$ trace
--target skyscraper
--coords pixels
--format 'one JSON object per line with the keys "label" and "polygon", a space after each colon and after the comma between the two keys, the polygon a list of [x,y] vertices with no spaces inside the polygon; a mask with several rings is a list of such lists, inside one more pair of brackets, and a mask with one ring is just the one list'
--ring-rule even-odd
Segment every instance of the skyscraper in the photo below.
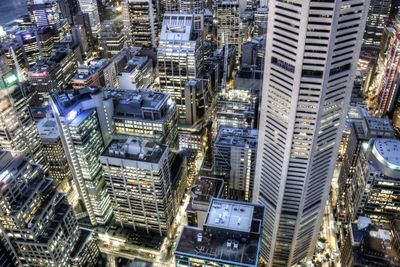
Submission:
{"label": "skyscraper", "polygon": [[65,153],[73,173],[74,179],[92,225],[105,224],[111,218],[112,212],[110,199],[106,191],[106,185],[102,173],[101,164],[99,160],[99,156],[105,145],[110,140],[112,108],[112,99],[103,100],[103,92],[99,89],[86,88],[78,91],[68,91],[52,94],[50,98],[50,104],[54,112],[61,135],[61,139]]}
{"label": "skyscraper", "polygon": [[97,36],[100,32],[101,26],[99,12],[97,2],[97,0],[79,0],[79,2],[80,8],[82,12],[88,14],[92,33],[93,36]]}
{"label": "skyscraper", "polygon": [[123,18],[125,30],[129,41],[136,47],[157,47],[157,12],[152,0],[125,0],[122,2],[123,10]]}
{"label": "skyscraper", "polygon": [[262,255],[270,266],[290,266],[312,255],[319,230],[339,147],[347,106],[349,102],[368,8],[369,1],[356,0],[344,1],[317,1],[311,0],[286,2],[273,0],[269,2],[268,39],[266,53],[264,85],[262,98],[255,188],[253,199],[266,206],[267,213],[264,222],[263,246]]}
{"label": "skyscraper", "polygon": [[39,166],[31,164],[22,156],[14,157],[8,151],[0,151],[0,232],[9,255],[13,256],[18,266],[55,266],[67,266],[71,258],[71,253],[78,238],[80,230],[71,208],[68,204],[64,195],[56,191],[53,186],[53,181],[45,177],[41,171]]}
{"label": "skyscraper", "polygon": [[372,56],[375,55],[377,56],[380,49],[380,46],[384,30],[385,25],[388,19],[389,19],[389,15],[391,7],[391,0],[371,0],[369,7],[368,14],[364,36],[363,45],[363,53],[367,52],[373,52]]}
{"label": "skyscraper", "polygon": [[14,155],[24,153],[34,162],[40,164],[45,164],[42,152],[39,135],[29,109],[27,96],[24,88],[19,82],[15,73],[10,72],[2,76],[0,83],[0,148],[9,151]]}
{"label": "skyscraper", "polygon": [[157,52],[157,56],[159,69],[161,91],[170,94],[171,98],[176,101],[179,112],[179,121],[184,124],[188,121],[187,116],[187,105],[185,92],[190,92],[191,90],[185,90],[188,81],[198,78],[202,61],[202,51],[201,38],[194,29],[194,16],[190,14],[165,14],[161,34],[159,47]]}
{"label": "skyscraper", "polygon": [[127,139],[120,139],[113,140],[100,157],[103,168],[104,175],[114,211],[114,219],[122,225],[130,227],[136,230],[143,230],[148,234],[153,233],[162,236],[166,236],[170,228],[174,216],[171,183],[171,176],[168,155],[168,147],[146,139],[129,138]]}

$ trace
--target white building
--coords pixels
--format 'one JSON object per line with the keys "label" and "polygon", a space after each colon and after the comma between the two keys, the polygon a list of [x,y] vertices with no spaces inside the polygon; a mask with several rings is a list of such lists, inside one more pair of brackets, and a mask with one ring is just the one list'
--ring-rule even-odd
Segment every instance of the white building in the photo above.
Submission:
{"label": "white building", "polygon": [[313,254],[323,215],[343,129],[347,107],[349,103],[369,2],[364,0],[336,1],[320,1],[306,0],[280,1],[269,1],[269,9],[264,84],[261,107],[259,139],[254,196],[254,200],[266,206],[267,213],[264,222],[264,227],[262,256],[268,261],[269,266],[291,266]]}

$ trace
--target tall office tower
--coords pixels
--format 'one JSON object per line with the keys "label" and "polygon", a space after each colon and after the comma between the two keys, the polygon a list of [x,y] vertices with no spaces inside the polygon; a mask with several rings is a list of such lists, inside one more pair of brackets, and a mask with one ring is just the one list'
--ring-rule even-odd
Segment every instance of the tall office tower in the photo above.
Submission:
{"label": "tall office tower", "polygon": [[227,127],[220,127],[214,142],[213,151],[213,166],[215,174],[223,176],[227,179],[228,189],[228,198],[236,200],[247,201],[251,201],[253,192],[254,183],[255,167],[258,133],[256,129],[251,129]]}
{"label": "tall office tower", "polygon": [[32,22],[38,27],[47,26],[53,26],[57,29],[60,25],[60,11],[59,6],[57,0],[34,0],[26,6]]}
{"label": "tall office tower", "polygon": [[292,266],[313,253],[329,191],[330,182],[334,169],[346,113],[346,108],[349,102],[366,18],[369,1],[358,0],[321,2],[312,0],[284,2],[273,0],[269,2],[268,35],[266,54],[264,84],[261,107],[259,141],[256,170],[256,180],[253,200],[266,206],[267,213],[265,219],[262,256],[267,260],[269,266]]}
{"label": "tall office tower", "polygon": [[399,81],[400,75],[399,76],[400,65],[400,18],[396,16],[396,20],[392,27],[390,34],[391,34],[387,48],[386,53],[382,53],[379,58],[380,60],[378,69],[380,70],[375,80],[376,92],[377,96],[375,105],[373,107],[373,112],[378,116],[384,116],[388,114],[392,113],[395,106],[396,98],[398,94],[399,86]]}
{"label": "tall office tower", "polygon": [[122,2],[123,10],[123,19],[125,30],[128,39],[134,47],[157,47],[157,36],[158,30],[157,21],[157,13],[156,8],[152,0],[125,0]]}
{"label": "tall office tower", "polygon": [[[242,39],[242,36],[240,36],[240,21],[241,23],[240,14],[240,9],[239,0],[216,0],[215,4],[217,24],[217,40],[218,48],[222,49],[224,45],[233,45],[236,47],[236,51],[237,59],[240,55]],[[224,38],[224,40],[221,39]]]}
{"label": "tall office tower", "polygon": [[256,109],[256,96],[249,91],[245,90],[232,90],[228,92],[222,92],[218,94],[216,104],[216,130],[222,126],[226,126],[246,128],[251,128],[255,127]]}
{"label": "tall office tower", "polygon": [[130,136],[150,139],[168,145],[169,150],[177,150],[177,131],[178,113],[176,105],[171,99],[169,95],[162,93],[155,93],[151,91],[127,90],[111,90],[106,93],[113,98],[114,106],[114,113],[112,118],[114,123],[115,129],[114,135],[119,136]]}
{"label": "tall office tower", "polygon": [[76,64],[76,60],[73,53],[70,49],[66,48],[60,48],[53,51],[53,56],[48,59],[38,61],[34,66],[29,69],[28,74],[28,80],[31,86],[31,90],[35,91],[42,97],[47,99],[49,94],[56,91],[62,91],[66,89],[71,83],[72,78],[75,73],[77,68]]}
{"label": "tall office tower", "polygon": [[0,151],[0,222],[1,236],[8,253],[14,258],[16,266],[68,266],[72,259],[71,254],[76,244],[80,234],[78,223],[74,216],[71,206],[67,202],[64,194],[57,192],[53,186],[53,181],[44,176],[38,165],[31,164],[21,155],[13,158],[8,151]]}
{"label": "tall office tower", "polygon": [[37,41],[35,34],[32,30],[20,30],[20,31],[15,32],[14,37],[17,42],[22,48],[23,55],[26,69],[27,68],[31,66],[32,66],[40,59],[40,55],[39,44]]}
{"label": "tall office tower", "polygon": [[90,23],[91,31],[92,36],[97,37],[99,33],[101,28],[101,24],[98,7],[97,2],[97,0],[79,0],[80,10],[84,13],[88,14]]}
{"label": "tall office tower", "polygon": [[348,134],[346,150],[345,150],[341,167],[338,179],[338,217],[340,222],[348,222],[351,214],[350,210],[352,199],[352,191],[353,178],[357,163],[362,147],[367,145],[370,139],[375,138],[390,138],[394,137],[395,133],[394,129],[391,125],[390,120],[386,118],[374,118],[365,116],[351,122],[349,124],[350,133]]}
{"label": "tall office tower", "polygon": [[112,214],[112,210],[109,196],[108,196],[105,182],[102,176],[101,164],[99,160],[99,155],[111,138],[112,126],[111,118],[112,114],[112,99],[104,99],[103,92],[99,89],[86,88],[86,89],[53,93],[50,98],[50,104],[53,110],[61,136],[61,141],[71,169],[81,198],[84,204],[92,225],[102,225],[108,222]]}
{"label": "tall office tower", "polygon": [[399,192],[400,188],[400,141],[396,139],[377,138],[372,140],[361,149],[357,160],[353,178],[350,188],[349,214],[351,221],[360,216],[367,216],[375,223],[383,224],[389,226],[393,219],[400,219],[399,209],[400,210]]}
{"label": "tall office tower", "polygon": [[57,0],[59,7],[61,16],[66,19],[67,19],[69,24],[73,24],[73,18],[80,10],[79,1],[77,0]]}
{"label": "tall office tower", "polygon": [[113,207],[115,220],[122,225],[131,227],[135,230],[143,230],[148,234],[155,233],[165,237],[170,229],[174,215],[174,208],[172,196],[170,167],[168,157],[168,147],[145,139],[130,139],[119,139],[113,140],[100,157],[107,186]]}
{"label": "tall office tower", "polygon": [[388,21],[391,8],[391,0],[371,0],[369,7],[367,20],[364,34],[362,54],[365,54],[365,56],[377,57],[381,47],[381,43],[385,25]]}
{"label": "tall office tower", "polygon": [[69,166],[67,158],[63,149],[59,131],[56,120],[53,118],[44,118],[37,123],[37,128],[40,136],[43,149],[43,154],[47,161],[47,171],[45,168],[44,171],[47,172],[49,177],[57,183],[57,190],[62,192],[67,193],[71,190],[73,177],[72,172]]}
{"label": "tall office tower", "polygon": [[201,228],[185,226],[177,242],[174,253],[176,266],[224,266],[247,267],[257,267],[259,262],[259,256],[262,243],[262,230],[264,211],[264,207],[256,204],[215,198],[211,202],[203,227]]}
{"label": "tall office tower", "polygon": [[190,14],[165,14],[162,27],[159,47],[157,53],[161,91],[169,94],[177,104],[179,111],[179,119],[180,123],[185,124],[187,120],[187,106],[185,92],[187,81],[197,79],[202,65],[202,51],[201,38],[194,30],[194,16]]}
{"label": "tall office tower", "polygon": [[30,160],[39,164],[45,165],[45,161],[43,157],[39,136],[28,105],[28,101],[25,90],[19,83],[16,74],[10,72],[2,77],[0,84],[1,91],[0,100],[0,148],[9,151],[14,155],[22,153],[26,153]]}

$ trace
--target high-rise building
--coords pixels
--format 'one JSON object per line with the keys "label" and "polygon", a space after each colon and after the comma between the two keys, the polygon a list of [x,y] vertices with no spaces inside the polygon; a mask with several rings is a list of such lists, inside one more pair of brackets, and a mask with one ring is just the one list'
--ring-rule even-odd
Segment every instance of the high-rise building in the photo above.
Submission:
{"label": "high-rise building", "polygon": [[376,138],[371,140],[361,148],[357,161],[350,187],[349,198],[349,214],[351,221],[360,216],[368,216],[373,222],[385,225],[389,225],[393,219],[400,219],[399,213],[400,209],[399,194],[400,188],[400,184],[399,180],[400,176],[400,141],[395,139]]}
{"label": "high-rise building", "polygon": [[160,41],[157,54],[161,91],[169,94],[176,103],[179,110],[179,119],[180,123],[185,124],[187,120],[187,110],[185,90],[188,81],[197,79],[202,65],[202,48],[201,39],[198,33],[194,29],[194,16],[190,14],[165,14],[162,27]]}
{"label": "high-rise building", "polygon": [[32,21],[37,27],[48,26],[53,26],[56,28],[60,26],[60,10],[59,5],[57,0],[34,0],[28,2],[27,9]]}
{"label": "high-rise building", "polygon": [[125,34],[122,32],[123,26],[122,21],[103,21],[99,39],[99,44],[102,49],[102,54],[106,57],[111,58],[119,53],[123,48],[125,44],[126,38]]}
{"label": "high-rise building", "polygon": [[108,222],[112,214],[110,199],[107,193],[105,181],[102,175],[102,170],[99,155],[107,143],[111,140],[112,124],[112,99],[105,99],[102,90],[89,88],[78,90],[53,93],[50,98],[50,103],[54,113],[61,136],[63,147],[73,174],[74,180],[89,217],[90,221],[93,225],[102,225]]}
{"label": "high-rise building", "polygon": [[103,152],[100,157],[107,186],[113,207],[115,221],[123,226],[128,226],[136,230],[142,230],[148,234],[155,233],[161,236],[166,236],[170,228],[174,214],[174,208],[172,196],[170,167],[168,157],[168,147],[148,140],[128,138],[124,140],[118,139],[113,140],[110,144]]}
{"label": "high-rise building", "polygon": [[338,217],[339,221],[348,222],[351,217],[350,209],[352,205],[353,198],[351,197],[352,191],[353,178],[357,163],[363,146],[365,147],[372,138],[393,138],[395,133],[389,119],[385,118],[376,118],[365,116],[357,120],[350,121],[348,127],[350,132],[348,135],[347,142],[338,179]]}
{"label": "high-rise building", "polygon": [[31,66],[32,66],[40,59],[40,55],[39,44],[37,41],[35,33],[31,30],[21,30],[16,32],[13,36],[17,43],[21,46],[23,54],[26,69],[27,68]]}
{"label": "high-rise building", "polygon": [[30,163],[21,155],[13,158],[8,151],[0,151],[0,224],[0,235],[8,254],[14,259],[15,266],[71,266],[73,258],[72,253],[76,246],[80,246],[77,242],[80,237],[80,230],[71,207],[67,202],[64,194],[57,192],[54,188],[52,180],[45,177],[39,166]]}
{"label": "high-rise building", "polygon": [[321,2],[312,0],[284,2],[274,0],[269,1],[268,28],[267,32],[268,38],[265,63],[264,84],[261,107],[259,140],[253,200],[264,205],[267,211],[264,221],[263,245],[262,256],[270,266],[292,266],[313,254],[321,223],[339,147],[346,114],[346,108],[349,103],[366,19],[369,1],[356,0]]}
{"label": "high-rise building", "polygon": [[155,93],[150,91],[128,90],[111,90],[107,92],[114,100],[114,109],[112,118],[115,128],[114,134],[120,136],[130,136],[150,139],[168,145],[170,150],[177,150],[178,130],[177,126],[178,118],[178,114],[176,105],[167,94],[161,93]]}
{"label": "high-rise building", "polygon": [[158,30],[157,21],[157,15],[156,8],[152,0],[125,0],[122,2],[123,8],[123,18],[125,30],[129,41],[136,47],[157,47],[157,36]]}
{"label": "high-rise building", "polygon": [[127,66],[118,74],[119,86],[122,89],[136,90],[139,89],[147,89],[152,85],[154,77],[153,70],[153,65],[152,61],[149,57],[145,56],[135,56],[129,60]]}
{"label": "high-rise building", "polygon": [[396,98],[398,96],[399,86],[400,54],[400,18],[396,17],[395,23],[393,25],[390,32],[389,42],[386,51],[380,55],[378,67],[378,74],[375,79],[375,84],[372,85],[376,88],[376,101],[373,107],[375,115],[380,116],[384,116],[392,112],[395,106]]}
{"label": "high-rise building", "polygon": [[167,13],[173,12],[192,13],[203,13],[205,8],[206,8],[206,1],[204,0],[161,0],[161,4],[164,12]]}
{"label": "high-rise building", "polygon": [[211,202],[204,224],[202,228],[187,226],[184,227],[177,242],[174,253],[176,266],[224,266],[247,267],[254,267],[258,266],[262,237],[262,232],[264,211],[264,207],[256,204],[215,198]]}
{"label": "high-rise building", "polygon": [[214,142],[213,149],[213,163],[214,173],[217,175],[221,175],[227,179],[228,189],[228,197],[231,199],[245,201],[251,201],[252,197],[254,184],[255,166],[258,133],[256,129],[251,129],[227,127],[220,127]]}
{"label": "high-rise building", "polygon": [[236,53],[238,59],[241,49],[242,37],[240,34],[240,25],[241,21],[240,16],[240,7],[239,0],[216,0],[215,4],[217,24],[217,39],[218,47],[222,49],[224,45],[234,45],[236,48]]}
{"label": "high-rise building", "polygon": [[365,30],[363,42],[363,48],[362,53],[366,56],[370,56],[374,57],[377,56],[380,50],[382,38],[385,26],[388,21],[391,9],[392,0],[371,0],[368,11],[368,15]]}
{"label": "high-rise building", "polygon": [[245,90],[232,90],[228,92],[222,92],[218,94],[216,104],[216,130],[222,126],[227,126],[245,128],[253,128],[255,123],[256,113],[256,96],[249,91]]}
{"label": "high-rise building", "polygon": [[100,33],[101,25],[98,7],[97,0],[79,0],[80,9],[83,13],[88,14],[91,29],[91,33],[95,38]]}
{"label": "high-rise building", "polygon": [[62,192],[67,193],[71,190],[73,177],[72,172],[69,166],[67,158],[63,149],[59,131],[56,120],[53,118],[44,118],[37,123],[37,127],[41,140],[42,147],[44,156],[47,162],[47,169],[43,169],[53,181],[57,183],[57,190]]}
{"label": "high-rise building", "polygon": [[37,130],[28,105],[28,101],[25,89],[19,82],[15,73],[10,72],[10,73],[3,75],[0,85],[1,92],[0,99],[0,148],[9,151],[14,155],[24,153],[35,163],[45,165],[45,161],[43,157],[39,134]]}
{"label": "high-rise building", "polygon": [[29,69],[28,74],[28,80],[32,88],[31,89],[41,95],[42,97],[47,98],[49,93],[57,91],[61,91],[65,90],[69,86],[77,68],[76,64],[76,60],[73,53],[70,49],[66,48],[60,48],[54,51],[53,50],[53,55],[49,59],[43,60],[38,61],[34,66]]}

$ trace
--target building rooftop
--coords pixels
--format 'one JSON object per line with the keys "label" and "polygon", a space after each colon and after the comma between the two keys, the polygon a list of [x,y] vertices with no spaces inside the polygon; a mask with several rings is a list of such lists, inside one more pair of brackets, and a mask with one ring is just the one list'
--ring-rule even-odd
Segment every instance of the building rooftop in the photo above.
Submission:
{"label": "building rooftop", "polygon": [[161,33],[160,40],[171,41],[191,41],[192,37],[193,29],[193,16],[190,14],[172,14],[166,13],[163,20]]}
{"label": "building rooftop", "polygon": [[217,198],[221,196],[223,187],[224,181],[225,180],[221,179],[210,177],[201,176],[198,180],[195,185],[191,190],[193,201],[198,202],[196,201],[205,202],[211,202],[212,197],[213,198]]}
{"label": "building rooftop", "polygon": [[243,147],[247,146],[254,149],[257,147],[258,133],[257,129],[252,129],[240,128],[225,126],[221,126],[218,130],[218,132],[215,140],[215,144],[222,145],[226,145],[239,147]]}
{"label": "building rooftop", "polygon": [[97,60],[93,60],[87,65],[81,65],[78,67],[78,71],[76,75],[73,78],[73,80],[78,81],[84,81],[107,66],[108,62],[109,63],[107,59],[95,59]]}
{"label": "building rooftop", "polygon": [[56,120],[53,118],[42,118],[37,124],[37,128],[40,136],[43,141],[45,140],[48,141],[52,140],[57,139],[60,137],[60,132],[59,132]]}
{"label": "building rooftop", "polygon": [[400,173],[400,140],[394,139],[375,139],[374,144],[372,149],[372,153],[381,163],[385,165],[389,168],[395,171],[399,171]]}
{"label": "building rooftop", "polygon": [[132,71],[136,69],[142,69],[146,62],[148,62],[149,58],[148,56],[134,56],[133,58],[128,61],[128,64],[122,72],[132,73]]}
{"label": "building rooftop", "polygon": [[250,205],[244,205],[239,203],[229,202],[214,200],[211,204],[209,210],[208,216],[206,221],[206,225],[211,226],[238,231],[245,232],[250,232],[254,207]]}
{"label": "building rooftop", "polygon": [[114,139],[102,153],[101,156],[106,157],[126,159],[130,160],[146,162],[151,163],[158,163],[163,155],[167,149],[166,145],[159,144],[155,142],[147,140],[142,140],[138,138],[130,138],[126,139]]}
{"label": "building rooftop", "polygon": [[367,126],[370,130],[389,131],[393,131],[393,127],[391,124],[390,120],[387,118],[368,117],[365,117],[364,120]]}
{"label": "building rooftop", "polygon": [[[106,90],[107,96],[114,99],[114,117],[131,118],[137,119],[154,120],[163,120],[170,110],[174,108],[175,104],[172,100],[168,94],[155,92],[151,91],[137,90]],[[148,117],[145,116],[145,111],[159,111],[160,115],[158,118]]]}
{"label": "building rooftop", "polygon": [[[203,229],[187,226],[183,229],[175,249],[175,255],[189,257],[205,259],[234,266],[257,266],[261,241],[262,222],[264,213],[264,207],[255,204],[221,199],[213,199],[210,205],[209,212]],[[215,222],[221,217],[226,221],[223,224]]]}
{"label": "building rooftop", "polygon": [[391,232],[377,225],[372,224],[368,218],[362,218],[366,222],[361,224],[359,219],[358,223],[351,223],[350,228],[354,259],[354,264],[358,266],[374,266],[374,263],[382,263],[384,262],[388,264],[387,266],[400,266],[400,252],[395,249],[392,245],[392,236]]}

